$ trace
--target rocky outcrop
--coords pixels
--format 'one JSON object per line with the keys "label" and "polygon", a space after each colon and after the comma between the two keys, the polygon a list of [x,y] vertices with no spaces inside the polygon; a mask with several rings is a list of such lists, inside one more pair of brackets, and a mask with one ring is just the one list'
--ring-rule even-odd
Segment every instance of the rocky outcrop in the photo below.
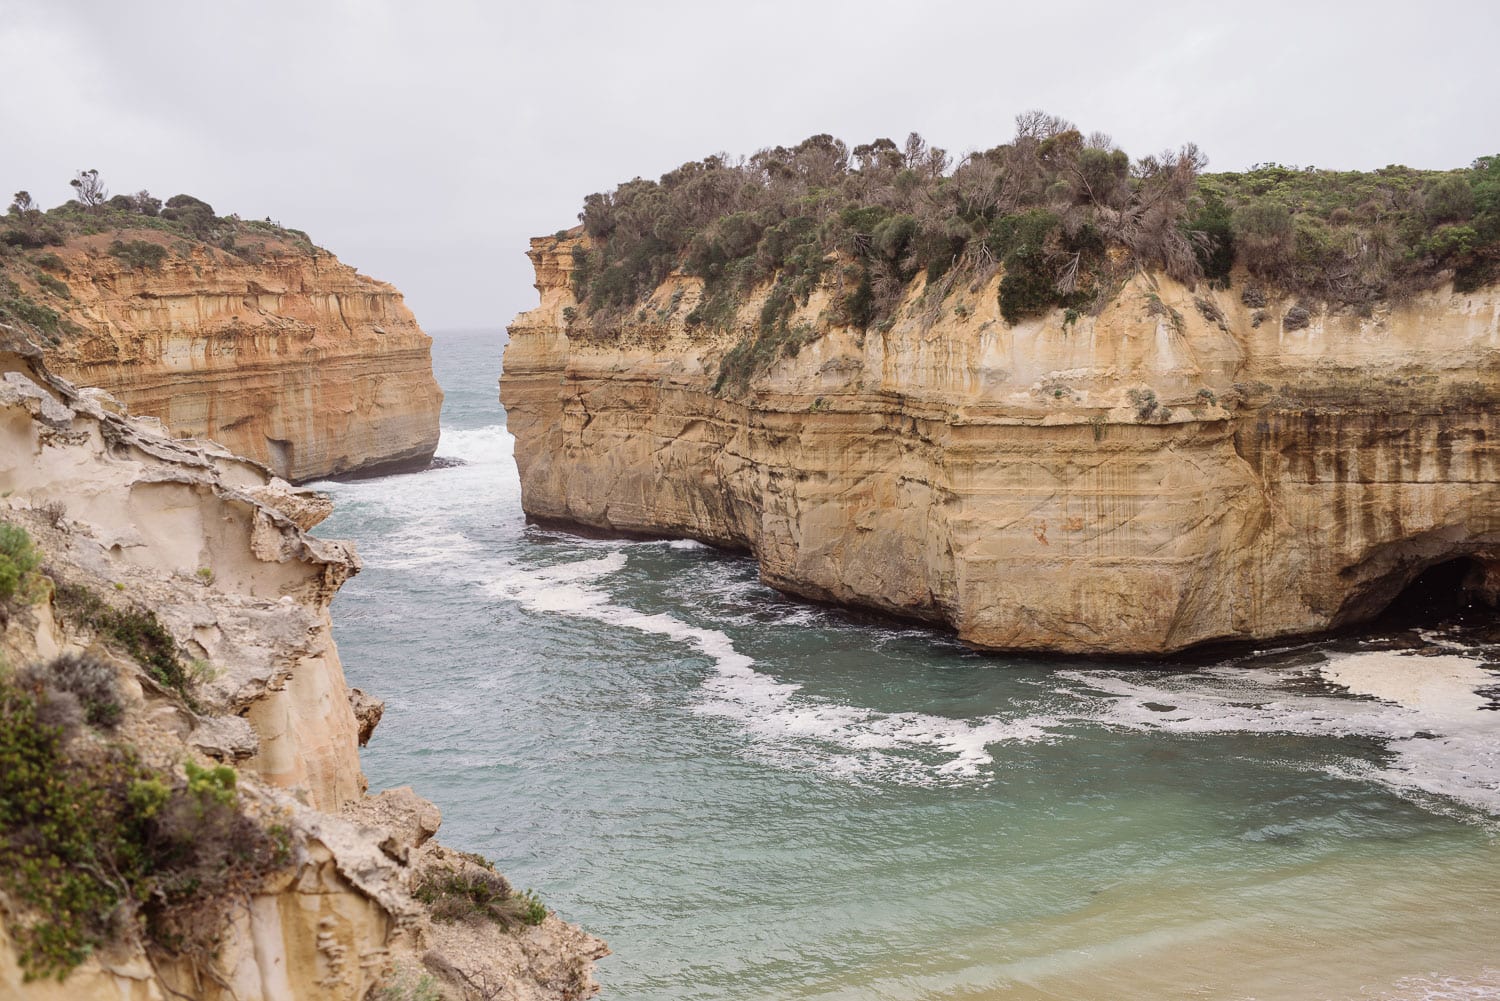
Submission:
{"label": "rocky outcrop", "polygon": [[79,385],[104,387],[135,413],[161,418],[174,434],[211,438],[238,455],[258,460],[289,481],[424,467],[436,449],[441,395],[431,372],[430,342],[394,287],[362,275],[325,251],[284,238],[265,236],[252,260],[150,229],[123,235],[171,249],[158,268],[130,266],[106,251],[116,234],[76,237],[55,251],[54,279],[66,287],[67,299],[46,298],[47,286],[31,290],[61,310],[71,331],[46,350],[49,367]]}
{"label": "rocky outcrop", "polygon": [[[164,777],[181,776],[185,762],[232,765],[238,772],[237,794],[247,813],[273,821],[286,837],[287,861],[270,877],[227,905],[210,963],[145,948],[126,917],[116,940],[98,949],[63,980],[25,980],[6,921],[38,919],[0,889],[0,997],[81,1001],[183,997],[243,1001],[365,999],[376,985],[422,975],[446,998],[465,998],[465,976],[531,1001],[584,997],[596,990],[589,973],[604,944],[550,914],[536,926],[508,930],[482,923],[457,929],[436,921],[413,895],[414,883],[443,849],[431,839],[440,821],[437,809],[405,788],[367,798],[355,744],[378,722],[380,703],[348,689],[330,631],[328,606],[341,583],[360,568],[351,547],[305,534],[329,508],[327,497],[294,489],[212,442],[167,438],[151,419],[120,417],[108,396],[77,390],[45,371],[34,349],[0,344],[0,517],[29,531],[53,583],[29,598],[0,605],[0,661],[13,669],[75,652],[115,665],[125,712],[117,736]],[[178,695],[96,626],[98,618],[64,610],[63,590],[106,608],[151,610],[195,668],[189,691]]]}
{"label": "rocky outcrop", "polygon": [[723,356],[755,327],[763,295],[744,300],[731,331],[708,333],[685,322],[703,293],[698,279],[673,274],[640,310],[605,326],[579,316],[569,283],[574,238],[532,241],[541,303],[512,324],[501,385],[528,515],[615,531],[686,536],[755,553],[764,581],[792,593],[949,625],[981,648],[1097,653],[1168,653],[1201,644],[1317,632],[1369,619],[1428,568],[1458,560],[1462,585],[1494,600],[1500,576],[1500,288],[1459,295],[1446,288],[1356,314],[1278,298],[1236,275],[1232,291],[1195,289],[1140,272],[1095,316],[1060,312],[1010,326],[997,314],[997,277],[928,295],[919,277],[889,324],[864,331],[828,324],[825,287],[793,316],[816,336],[757,373],[744,393],[715,389]]}

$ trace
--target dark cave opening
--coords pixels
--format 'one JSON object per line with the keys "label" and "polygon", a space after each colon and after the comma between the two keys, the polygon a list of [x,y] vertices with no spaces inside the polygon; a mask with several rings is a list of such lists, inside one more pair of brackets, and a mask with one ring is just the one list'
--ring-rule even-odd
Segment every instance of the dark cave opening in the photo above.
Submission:
{"label": "dark cave opening", "polygon": [[1461,556],[1429,567],[1409,582],[1375,619],[1372,624],[1381,628],[1405,629],[1457,621],[1464,622],[1481,615],[1487,618],[1493,615],[1494,607],[1486,600],[1483,588],[1484,567],[1477,559]]}

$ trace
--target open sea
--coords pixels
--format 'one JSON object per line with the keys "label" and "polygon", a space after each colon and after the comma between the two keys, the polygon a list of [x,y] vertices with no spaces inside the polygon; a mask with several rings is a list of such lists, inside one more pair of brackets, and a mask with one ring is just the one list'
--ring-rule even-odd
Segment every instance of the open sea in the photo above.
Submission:
{"label": "open sea", "polygon": [[338,504],[318,535],[355,540],[365,567],[333,603],[335,631],[349,682],[387,701],[385,716],[362,759],[373,790],[407,784],[442,808],[444,843],[490,856],[518,887],[532,887],[562,916],[607,939],[614,953],[597,967],[605,998],[639,1001],[846,999],[1500,999],[1500,648],[1455,628],[1248,652],[1213,664],[1044,661],[974,653],[942,633],[806,605],[759,584],[753,560],[686,542],[596,541],[527,525],[497,389],[503,334],[493,331],[436,334],[433,365],[446,394],[439,465],[421,473],[326,485]]}

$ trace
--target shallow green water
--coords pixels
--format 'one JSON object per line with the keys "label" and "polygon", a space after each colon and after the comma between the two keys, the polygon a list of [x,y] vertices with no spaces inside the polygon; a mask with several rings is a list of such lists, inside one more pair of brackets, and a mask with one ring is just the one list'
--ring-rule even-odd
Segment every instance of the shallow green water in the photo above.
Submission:
{"label": "shallow green water", "polygon": [[[563,915],[607,939],[615,953],[598,968],[608,997],[654,999],[1025,997],[1500,997],[1500,849],[1492,823],[1500,811],[1500,714],[1466,705],[1401,706],[1331,686],[1319,665],[1373,654],[1329,647],[1174,671],[975,655],[938,633],[883,625],[790,601],[759,584],[751,561],[691,544],[590,541],[526,526],[495,386],[501,341],[491,334],[439,335],[434,364],[448,394],[440,456],[464,462],[418,474],[331,486],[339,507],[319,534],[354,539],[367,566],[334,603],[336,633],[350,682],[387,699],[387,713],[363,759],[373,788],[409,783],[443,809],[445,842],[492,856],[517,885],[534,887]],[[1435,636],[1483,671],[1491,652],[1455,636]]]}

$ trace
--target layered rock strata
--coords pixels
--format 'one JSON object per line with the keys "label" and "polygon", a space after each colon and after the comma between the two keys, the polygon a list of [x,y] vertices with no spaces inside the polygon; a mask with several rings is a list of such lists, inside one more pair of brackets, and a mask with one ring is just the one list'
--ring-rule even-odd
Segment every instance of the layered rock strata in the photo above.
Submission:
{"label": "layered rock strata", "polygon": [[1429,292],[1358,315],[1282,299],[1236,275],[1232,290],[1192,289],[1153,274],[1136,274],[1097,316],[1055,312],[1011,326],[998,315],[997,276],[929,295],[919,277],[887,326],[861,331],[828,323],[831,288],[818,289],[790,322],[811,327],[813,339],[756,373],[743,393],[716,387],[725,353],[755,328],[765,293],[746,297],[730,330],[709,332],[686,323],[703,292],[700,280],[673,274],[640,310],[605,324],[580,315],[569,284],[575,238],[532,241],[541,303],[512,324],[501,383],[527,514],[613,531],[685,536],[753,552],[766,582],[791,593],[946,624],[980,648],[1111,654],[1168,653],[1203,644],[1318,632],[1370,619],[1429,567],[1462,559],[1462,586],[1494,602],[1500,577],[1500,289]]}
{"label": "layered rock strata", "polygon": [[404,789],[367,798],[356,747],[380,719],[380,702],[348,688],[330,630],[329,601],[360,564],[350,547],[306,534],[331,508],[325,495],[297,490],[212,442],[172,439],[150,418],[128,418],[106,393],[78,390],[45,371],[35,350],[14,342],[0,345],[0,520],[25,527],[44,557],[46,572],[58,586],[81,589],[108,606],[151,610],[199,670],[189,700],[174,694],[85,621],[75,621],[47,593],[0,608],[0,661],[9,670],[79,652],[114,665],[125,712],[118,732],[144,761],[180,778],[185,761],[236,767],[238,796],[250,814],[274,818],[290,839],[289,862],[228,909],[209,968],[148,950],[122,924],[121,938],[99,949],[63,980],[25,980],[6,920],[43,920],[0,892],[0,996],[37,1001],[157,1001],[183,996],[218,1001],[356,1001],[382,985],[415,984],[430,976],[429,995],[463,999],[474,982],[528,1001],[586,997],[596,989],[589,973],[604,944],[550,914],[538,926],[503,932],[498,926],[437,923],[411,890],[423,873],[462,872],[476,862],[430,840],[440,821],[436,808]]}
{"label": "layered rock strata", "polygon": [[157,268],[128,266],[106,251],[114,235],[79,236],[57,250],[52,268],[68,290],[68,300],[47,299],[62,310],[75,331],[47,350],[48,367],[77,384],[106,388],[136,413],[158,417],[176,434],[211,438],[235,453],[257,460],[292,482],[422,467],[437,446],[441,393],[431,372],[430,342],[394,287],[361,274],[325,251],[269,236],[258,248],[259,262],[144,229],[124,235],[172,249]]}

